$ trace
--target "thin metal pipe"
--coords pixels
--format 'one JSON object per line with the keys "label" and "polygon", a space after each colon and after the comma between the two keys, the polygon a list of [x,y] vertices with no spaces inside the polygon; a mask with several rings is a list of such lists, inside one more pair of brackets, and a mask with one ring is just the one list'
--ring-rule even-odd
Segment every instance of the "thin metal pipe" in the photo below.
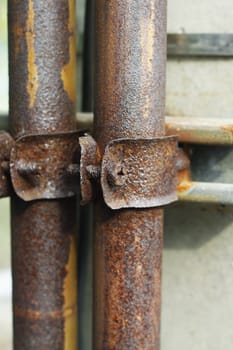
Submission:
{"label": "thin metal pipe", "polygon": [[[25,203],[15,195],[11,202],[13,293],[14,325],[14,350],[20,350],[55,349],[76,350],[77,340],[77,312],[76,241],[76,198],[57,200],[44,200]],[[75,0],[27,0],[23,1],[9,0],[9,61],[10,83],[10,128],[12,135],[16,138],[22,135],[70,131],[76,129],[75,104]]]}
{"label": "thin metal pipe", "polygon": [[[96,42],[95,111],[94,134],[102,154],[107,143],[116,138],[154,137],[164,135],[165,125],[164,117],[165,109],[165,73],[166,51],[166,0],[130,0],[120,1],[96,0]],[[124,349],[133,350],[158,350],[160,341],[161,269],[163,222],[163,212],[162,208],[156,209],[121,210],[113,211],[107,208],[101,198],[95,203],[94,274],[94,350]]]}
{"label": "thin metal pipe", "polygon": [[166,116],[166,135],[178,135],[179,142],[188,143],[200,144],[213,145],[233,145],[233,125],[231,120],[227,119],[206,118],[184,117],[180,117]]}
{"label": "thin metal pipe", "polygon": [[179,201],[184,202],[209,203],[210,204],[233,205],[233,184],[218,183],[214,183],[196,182],[188,181],[186,182],[182,182],[178,187],[178,195]]}

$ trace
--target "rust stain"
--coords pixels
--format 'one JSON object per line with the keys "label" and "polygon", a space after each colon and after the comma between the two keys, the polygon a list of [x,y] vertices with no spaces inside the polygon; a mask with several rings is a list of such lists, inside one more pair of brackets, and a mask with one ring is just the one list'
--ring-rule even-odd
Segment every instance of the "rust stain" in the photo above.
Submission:
{"label": "rust stain", "polygon": [[193,187],[193,183],[189,181],[184,181],[179,184],[177,189],[179,193],[181,192],[185,192],[189,190],[189,189]]}
{"label": "rust stain", "polygon": [[24,33],[23,28],[16,22],[15,24],[14,22],[12,29],[14,37],[14,44],[15,42],[14,51],[14,59],[16,60],[20,50],[20,42],[22,37]]}
{"label": "rust stain", "polygon": [[68,95],[71,101],[75,103],[76,95],[76,73],[75,75],[76,69],[76,52],[75,31],[75,1],[73,0],[69,0],[69,20],[68,24],[69,36],[69,62],[66,64],[64,66],[61,73],[61,77],[64,85],[64,88]]}
{"label": "rust stain", "polygon": [[179,171],[178,174],[178,183],[177,190],[179,193],[182,192],[188,191],[189,189],[193,187],[193,182],[191,180],[190,169],[184,169],[186,170]]}
{"label": "rust stain", "polygon": [[225,125],[227,126],[222,126],[224,127],[220,128],[226,132],[228,137],[229,137],[231,144],[233,143],[233,125]]}
{"label": "rust stain", "polygon": [[[77,348],[77,306],[74,309],[73,305],[77,305],[77,279],[76,273],[77,269],[76,268],[77,264],[76,247],[76,241],[75,236],[71,236],[70,241],[70,250],[68,263],[66,267],[67,275],[64,282],[64,299],[65,299],[63,316],[65,321],[64,330],[64,350],[69,350]],[[67,314],[66,310],[72,310],[72,313]]]}
{"label": "rust stain", "polygon": [[39,310],[29,310],[31,309],[24,310],[16,306],[14,307],[14,311],[15,315],[21,318],[25,318],[33,320],[48,319],[58,319],[64,317],[66,318],[69,317],[75,312],[76,308],[76,304],[72,306],[71,306],[68,308],[61,311],[62,310],[55,310],[48,312],[43,312]]}
{"label": "rust stain", "polygon": [[29,107],[29,108],[33,108],[35,102],[37,90],[38,90],[38,74],[37,67],[35,62],[36,56],[35,58],[34,37],[34,18],[35,16],[33,6],[33,1],[29,0],[28,19],[26,25],[26,39],[28,51],[28,75],[27,90],[30,98]]}

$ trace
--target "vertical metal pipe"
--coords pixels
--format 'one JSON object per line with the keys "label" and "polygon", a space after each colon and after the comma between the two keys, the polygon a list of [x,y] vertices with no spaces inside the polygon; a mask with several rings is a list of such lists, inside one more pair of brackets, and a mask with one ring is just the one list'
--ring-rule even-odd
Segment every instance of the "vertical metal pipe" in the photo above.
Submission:
{"label": "vertical metal pipe", "polygon": [[[166,0],[96,0],[96,31],[95,121],[94,126],[95,137],[102,153],[107,143],[115,138],[144,138],[155,137],[164,135],[165,113],[165,73],[166,51]],[[130,350],[142,349],[147,350],[159,350],[161,290],[161,269],[163,218],[163,212],[162,208],[154,209],[124,210],[112,211],[105,206],[102,200],[98,200],[95,206],[95,213],[94,294],[94,350],[101,350],[125,349]]]}
{"label": "vertical metal pipe", "polygon": [[[77,329],[77,306],[76,249],[76,198],[57,200],[43,200],[26,203],[15,196],[12,199],[12,249],[13,287],[14,331],[14,350],[54,349],[76,350],[77,341],[76,337]],[[45,133],[52,133],[75,130],[75,0],[8,0],[9,24],[9,61],[10,83],[10,115],[11,131],[15,138],[23,135]]]}

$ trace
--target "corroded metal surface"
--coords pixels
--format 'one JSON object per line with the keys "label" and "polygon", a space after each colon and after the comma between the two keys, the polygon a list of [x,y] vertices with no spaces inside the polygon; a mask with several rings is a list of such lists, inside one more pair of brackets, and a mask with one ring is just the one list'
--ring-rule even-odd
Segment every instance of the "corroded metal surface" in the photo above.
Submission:
{"label": "corroded metal surface", "polygon": [[61,131],[65,132],[75,128],[74,110],[75,98],[75,81],[76,77],[74,73],[75,65],[75,43],[74,0],[59,0],[55,2],[52,0],[29,0],[23,1],[9,0],[9,21],[10,25],[9,29],[10,49],[11,60],[10,61],[10,115],[11,129],[12,133],[18,137],[27,134],[29,129],[31,134],[41,133],[45,133],[49,130],[54,132]]}
{"label": "corroded metal surface", "polygon": [[6,132],[0,132],[0,197],[4,197],[8,196],[11,192],[12,188],[11,183],[9,177],[9,165],[11,149],[14,143],[14,141],[12,137]]}
{"label": "corroded metal surface", "polygon": [[[164,115],[165,107],[165,73],[166,51],[166,0],[136,0],[116,1],[96,0],[96,44],[95,111],[94,134],[102,155],[107,144],[116,138],[153,138],[163,136],[165,127]],[[163,209],[125,209],[113,211],[108,208],[100,198],[95,204],[94,303],[94,350],[101,350],[125,349],[132,350],[159,350],[160,321],[161,261],[162,247]]]}
{"label": "corroded metal surface", "polygon": [[176,166],[177,146],[175,137],[167,137],[169,138],[146,139],[121,139],[110,142],[105,149],[102,163],[101,180],[103,194],[105,202],[111,209],[130,208],[147,208],[165,205],[177,200],[176,189],[177,182],[176,173]]}
{"label": "corroded metal surface", "polygon": [[[75,350],[77,343],[77,312],[76,308],[77,296],[76,255],[76,198],[53,200],[43,200],[26,203],[15,195],[12,199],[12,233],[13,295],[14,321],[14,350],[23,350],[51,349],[58,350]],[[9,61],[10,83],[10,120],[11,132],[15,138],[32,134],[51,134],[76,130],[75,109],[75,13],[73,0],[27,0],[23,1],[9,0]]]}
{"label": "corroded metal surface", "polygon": [[11,155],[10,167],[12,183],[16,194],[23,200],[28,201],[39,199],[50,199],[70,197],[78,193],[79,169],[79,146],[78,142],[79,132],[69,132],[71,133],[47,135],[33,135],[19,138],[16,142],[12,150]]}

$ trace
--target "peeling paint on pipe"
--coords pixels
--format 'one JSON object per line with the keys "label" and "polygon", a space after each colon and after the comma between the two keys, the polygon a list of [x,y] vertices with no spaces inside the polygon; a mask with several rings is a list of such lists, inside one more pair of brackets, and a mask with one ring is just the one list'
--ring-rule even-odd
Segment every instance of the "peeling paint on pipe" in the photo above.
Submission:
{"label": "peeling paint on pipe", "polygon": [[[77,227],[76,220],[76,198],[56,200],[44,200],[25,203],[15,195],[11,201],[13,292],[14,326],[14,350],[20,350],[55,349],[76,350],[77,340],[77,305],[76,234]],[[74,0],[27,0],[23,1],[9,0],[9,61],[10,83],[10,129],[13,136],[17,138],[23,135],[72,131],[76,129],[75,106],[75,73]]]}

